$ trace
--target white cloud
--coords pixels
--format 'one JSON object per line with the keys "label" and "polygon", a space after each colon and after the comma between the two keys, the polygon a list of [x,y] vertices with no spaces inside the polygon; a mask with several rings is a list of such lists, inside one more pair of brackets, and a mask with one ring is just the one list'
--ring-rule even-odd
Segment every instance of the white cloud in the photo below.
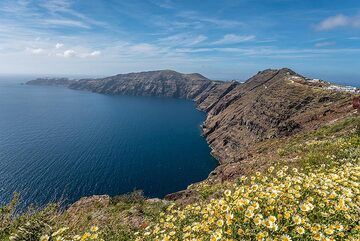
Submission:
{"label": "white cloud", "polygon": [[315,26],[315,29],[319,31],[323,31],[330,30],[336,28],[343,27],[347,27],[360,28],[360,15],[354,16],[352,17],[341,14],[337,14],[339,15],[332,16],[325,19],[319,23]]}
{"label": "white cloud", "polygon": [[228,34],[223,37],[223,38],[218,40],[212,43],[215,44],[232,44],[244,42],[250,41],[256,38],[255,37],[254,35],[240,35],[232,34]]}
{"label": "white cloud", "polygon": [[201,22],[207,25],[209,24],[217,26],[223,28],[243,27],[246,25],[242,22],[235,20],[229,20],[203,16],[194,11],[185,11],[177,15],[185,19],[192,20],[192,22],[196,21]]}
{"label": "white cloud", "polygon": [[94,51],[90,53],[90,56],[95,56],[93,57],[101,55],[101,51]]}
{"label": "white cloud", "polygon": [[101,55],[101,51],[91,51],[93,52],[82,53],[78,54],[77,57],[84,58],[92,57],[96,57]]}
{"label": "white cloud", "polygon": [[[49,12],[56,16],[61,15],[63,19],[68,21],[71,22],[75,21],[79,23],[72,25],[67,25],[77,27],[82,26],[86,28],[90,28],[91,25],[103,26],[107,25],[103,22],[101,22],[91,18],[77,11],[72,8],[73,2],[74,1],[64,0],[48,0],[44,1],[40,4],[38,4]],[[76,19],[78,20],[74,20],[74,18]],[[71,18],[68,17],[71,16]]]}
{"label": "white cloud", "polygon": [[46,0],[48,1],[44,1],[38,5],[48,10],[49,11],[55,12],[58,11],[63,11],[69,9],[71,7],[71,3],[67,0]]}
{"label": "white cloud", "polygon": [[75,57],[76,56],[76,52],[74,50],[70,49],[67,50],[62,53],[58,53],[57,56],[59,56],[67,58]]}
{"label": "white cloud", "polygon": [[174,5],[172,1],[170,0],[155,0],[151,2],[161,8],[169,9],[173,9],[174,7]]}
{"label": "white cloud", "polygon": [[31,52],[32,54],[36,54],[37,55],[43,53],[45,50],[41,48],[27,48],[27,51]]}
{"label": "white cloud", "polygon": [[332,46],[336,44],[335,42],[330,42],[326,41],[328,42],[319,42],[315,44],[315,47],[320,48],[321,47],[325,47]]}
{"label": "white cloud", "polygon": [[333,54],[354,54],[360,53],[360,49],[358,48],[329,49],[327,48],[322,49],[318,48],[300,49],[280,49],[276,47],[252,47],[248,48],[228,47],[215,47],[213,48],[195,48],[191,49],[191,48],[176,49],[176,51],[184,53],[210,52],[221,52],[226,53],[225,58],[230,58],[230,54],[239,57],[239,56],[260,57],[275,58],[280,56],[290,58],[306,57],[323,56]]}
{"label": "white cloud", "polygon": [[63,47],[65,45],[61,43],[57,43],[55,46],[56,49],[59,49]]}
{"label": "white cloud", "polygon": [[[155,19],[162,25],[156,26],[151,16],[146,13],[147,9],[137,10],[144,13],[136,16],[150,28],[140,33],[130,35],[122,25],[113,25],[108,32],[98,30],[95,26],[103,26],[97,21],[88,17],[86,13],[72,5],[76,1],[52,0],[31,1],[35,4],[21,6],[22,11],[13,11],[11,17],[2,19],[0,30],[0,59],[4,60],[0,66],[0,71],[25,72],[38,72],[65,71],[75,73],[84,72],[101,73],[121,70],[126,71],[165,68],[193,68],[201,68],[209,62],[214,61],[214,66],[235,65],[241,61],[259,63],[256,58],[288,58],[288,59],[317,57],[326,59],[330,56],[331,62],[335,56],[353,57],[360,53],[360,49],[352,49],[348,45],[346,49],[326,48],[334,38],[321,39],[308,43],[314,47],[306,50],[294,43],[294,49],[286,49],[286,45],[282,45],[280,35],[278,45],[271,47],[268,43],[274,41],[270,39],[263,40],[259,37],[239,28],[246,26],[251,32],[251,27],[240,22],[241,18],[223,17],[231,15],[207,15],[195,12],[177,13],[178,9],[171,10],[172,16],[163,15]],[[250,41],[255,44],[234,45],[235,44]],[[38,3],[48,3],[47,8],[40,7]],[[28,0],[9,0],[9,2],[24,2]],[[347,23],[356,17],[346,17]],[[1,5],[4,0],[0,0],[0,13],[3,9]],[[168,2],[165,0],[150,0],[160,2]],[[15,10],[10,6],[8,11]],[[356,38],[356,30],[352,35]],[[35,53],[40,56],[34,58]],[[19,60],[22,64],[19,69]],[[268,64],[275,63],[269,60]]]}
{"label": "white cloud", "polygon": [[207,38],[207,37],[201,34],[199,35],[193,35],[189,33],[180,33],[182,34],[178,34],[163,38],[159,39],[159,43],[169,46],[192,46],[200,43],[208,39]]}
{"label": "white cloud", "polygon": [[53,55],[66,58],[70,58],[74,57],[81,58],[87,58],[100,56],[102,54],[101,51],[97,50],[93,51],[89,51],[89,49],[78,46],[77,48],[65,50],[64,52],[56,53],[51,54]]}
{"label": "white cloud", "polygon": [[136,44],[128,46],[128,51],[129,49],[130,54],[140,54],[153,55],[159,53],[160,49],[156,46],[151,44],[143,43],[139,44]]}
{"label": "white cloud", "polygon": [[68,19],[46,19],[42,21],[42,23],[47,25],[51,25],[54,27],[60,26],[69,27],[73,27],[84,28],[89,29],[90,27],[90,26],[80,21]]}

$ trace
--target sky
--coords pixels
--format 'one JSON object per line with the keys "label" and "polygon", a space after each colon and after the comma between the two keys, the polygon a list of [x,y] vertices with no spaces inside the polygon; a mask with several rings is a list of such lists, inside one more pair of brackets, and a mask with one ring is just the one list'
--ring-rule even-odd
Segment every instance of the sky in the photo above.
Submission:
{"label": "sky", "polygon": [[198,72],[212,79],[234,79],[243,80],[263,69],[289,67],[301,74],[332,81],[355,82],[360,81],[360,0],[354,0],[207,0],[121,0],[0,0],[0,74],[28,74],[65,76],[69,75],[103,76],[130,72],[163,69],[171,69],[187,73]]}

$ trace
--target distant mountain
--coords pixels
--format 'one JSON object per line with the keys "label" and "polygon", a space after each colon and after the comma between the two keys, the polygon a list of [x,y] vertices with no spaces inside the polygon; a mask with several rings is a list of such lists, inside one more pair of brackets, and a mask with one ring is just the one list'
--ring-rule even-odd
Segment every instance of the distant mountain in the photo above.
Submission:
{"label": "distant mountain", "polygon": [[76,81],[61,79],[40,79],[28,82],[27,84],[35,84],[64,85],[72,89],[87,90],[99,93],[117,95],[160,96],[191,99],[195,101],[199,109],[207,112],[207,117],[202,127],[204,136],[212,149],[212,154],[218,159],[221,164],[213,174],[226,179],[241,169],[241,161],[252,156],[257,144],[265,140],[285,137],[303,131],[312,130],[341,117],[345,116],[352,111],[352,101],[353,93],[331,88],[331,84],[324,81],[315,80],[304,77],[287,68],[281,69],[269,69],[259,72],[242,84],[235,81],[228,82],[216,81],[211,80],[199,74],[183,74],[170,70],[166,70],[121,74],[105,78],[95,79],[84,79]]}
{"label": "distant mountain", "polygon": [[192,99],[196,96],[205,88],[213,82],[199,74],[184,74],[169,70],[161,70],[159,71],[153,71],[136,73],[122,74],[104,78],[96,79],[83,79],[71,84],[69,87],[73,89],[88,90],[95,92],[107,94],[140,95],[145,96],[164,96],[171,97]]}
{"label": "distant mountain", "polygon": [[31,80],[27,82],[26,83],[26,84],[31,85],[44,85],[61,86],[68,86],[76,82],[76,80],[65,78],[36,78],[38,79]]}

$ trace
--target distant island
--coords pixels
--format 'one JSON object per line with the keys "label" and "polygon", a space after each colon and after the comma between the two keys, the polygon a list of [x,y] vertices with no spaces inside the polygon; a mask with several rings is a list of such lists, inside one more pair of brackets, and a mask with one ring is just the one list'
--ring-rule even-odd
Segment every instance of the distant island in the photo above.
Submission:
{"label": "distant island", "polygon": [[27,82],[26,83],[26,84],[39,85],[60,86],[68,86],[78,81],[72,79],[66,78],[38,78]]}

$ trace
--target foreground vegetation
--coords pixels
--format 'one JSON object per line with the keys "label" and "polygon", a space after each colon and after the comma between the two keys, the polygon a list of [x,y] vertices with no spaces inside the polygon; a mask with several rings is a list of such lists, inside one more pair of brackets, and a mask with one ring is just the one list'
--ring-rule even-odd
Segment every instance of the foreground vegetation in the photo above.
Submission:
{"label": "foreground vegetation", "polygon": [[191,204],[184,208],[169,206],[166,212],[160,214],[161,218],[159,222],[152,225],[139,235],[137,240],[270,240],[336,240],[340,239],[353,240],[360,238],[359,213],[359,188],[360,166],[355,164],[347,163],[338,166],[330,167],[325,165],[317,170],[307,174],[299,172],[294,168],[290,172],[286,166],[274,172],[275,168],[270,168],[267,174],[257,173],[249,178],[244,177],[237,183],[225,191],[222,197],[205,202]]}
{"label": "foreground vegetation", "polygon": [[0,240],[107,240],[254,240],[360,240],[360,188],[360,118],[355,116],[335,123],[312,132],[295,136],[278,143],[276,154],[267,160],[268,169],[260,171],[254,169],[252,173],[240,177],[235,181],[219,183],[202,182],[190,188],[200,196],[190,204],[147,200],[137,193],[113,198],[108,205],[95,204],[80,211],[72,212],[61,210],[58,204],[52,204],[40,209],[31,208],[20,216],[16,214],[17,195],[11,203],[0,209]]}

